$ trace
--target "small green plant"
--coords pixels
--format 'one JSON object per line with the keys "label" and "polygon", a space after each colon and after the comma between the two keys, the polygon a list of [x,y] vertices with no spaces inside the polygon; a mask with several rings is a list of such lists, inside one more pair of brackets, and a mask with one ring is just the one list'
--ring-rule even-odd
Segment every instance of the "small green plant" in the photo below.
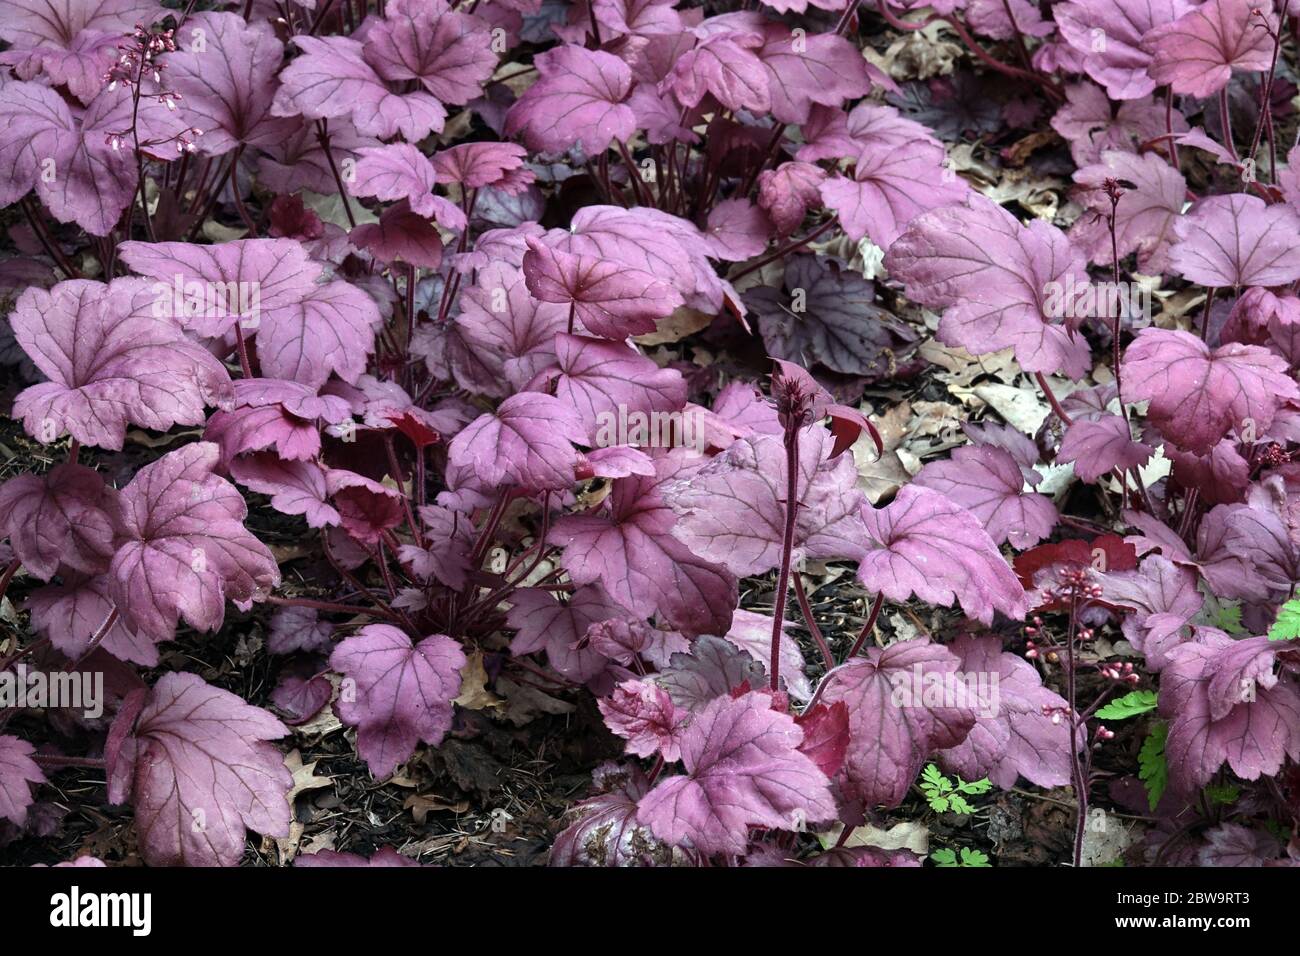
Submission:
{"label": "small green plant", "polygon": [[944,868],[958,867],[963,868],[990,868],[991,864],[988,857],[980,851],[969,848],[961,847],[959,857],[957,851],[951,848],[936,849],[929,857],[937,867]]}
{"label": "small green plant", "polygon": [[1300,598],[1292,598],[1283,604],[1274,623],[1268,633],[1269,640],[1286,640],[1300,637]]}
{"label": "small green plant", "polygon": [[931,764],[924,769],[920,783],[921,788],[932,810],[936,812],[951,812],[967,815],[974,814],[974,807],[966,800],[966,796],[974,796],[987,793],[993,785],[987,778],[974,782],[967,782],[958,777],[951,781],[939,771],[935,765]]}
{"label": "small green plant", "polygon": [[1168,767],[1165,754],[1165,744],[1168,733],[1168,725],[1160,721],[1152,729],[1143,744],[1139,753],[1139,776],[1147,788],[1149,808],[1154,812],[1164,792],[1168,782]]}
{"label": "small green plant", "polygon": [[1157,695],[1154,691],[1146,690],[1138,690],[1129,693],[1109,703],[1097,711],[1096,717],[1106,720],[1120,720],[1125,719],[1155,710],[1157,703]]}
{"label": "small green plant", "polygon": [[1211,805],[1229,805],[1235,803],[1240,796],[1241,790],[1239,786],[1229,783],[1206,785],[1204,792]]}
{"label": "small green plant", "polygon": [[1242,612],[1240,604],[1220,604],[1213,616],[1213,625],[1232,635],[1242,635],[1246,633],[1242,620]]}

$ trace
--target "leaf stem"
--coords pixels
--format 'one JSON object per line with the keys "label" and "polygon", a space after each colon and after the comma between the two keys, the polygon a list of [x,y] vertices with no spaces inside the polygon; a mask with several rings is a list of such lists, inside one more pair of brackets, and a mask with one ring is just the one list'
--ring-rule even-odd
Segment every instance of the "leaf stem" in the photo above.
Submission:
{"label": "leaf stem", "polygon": [[1050,386],[1045,376],[1040,372],[1035,372],[1034,376],[1048,401],[1053,411],[1067,428],[1073,423],[1072,417],[1064,410]]}
{"label": "leaf stem", "polygon": [[17,650],[0,662],[0,674],[7,670],[15,663],[27,656],[43,648],[51,643],[49,637],[42,637],[25,647]]}
{"label": "leaf stem", "polygon": [[779,690],[780,648],[790,575],[798,508],[799,447],[798,439],[801,422],[797,420],[786,423],[784,439],[786,454],[786,504],[780,570],[774,603],[773,622],[769,672],[771,690]]}
{"label": "leaf stem", "polygon": [[49,769],[82,768],[106,770],[106,760],[102,758],[74,757],[38,753],[32,754],[32,759],[37,763]]}
{"label": "leaf stem", "polygon": [[802,613],[811,635],[823,657],[827,670],[831,669],[835,664],[834,658],[830,648],[814,618],[811,606],[802,582],[802,576],[796,572],[793,576],[796,596]]}
{"label": "leaf stem", "polygon": [[113,626],[117,623],[120,616],[119,610],[115,605],[109,614],[89,640],[86,647],[72,663],[73,670],[89,657],[97,649]]}
{"label": "leaf stem", "polygon": [[1271,125],[1271,101],[1281,43],[1281,23],[1276,32],[1270,30],[1274,43],[1268,77],[1261,90],[1262,99],[1260,117],[1255,129],[1247,155],[1247,159],[1253,159],[1259,146],[1261,137],[1266,125]]}
{"label": "leaf stem", "polygon": [[1221,116],[1221,126],[1224,145],[1234,162],[1240,165],[1240,159],[1235,144],[1231,124],[1230,112],[1226,84],[1219,92],[1218,100]]}
{"label": "leaf stem", "polygon": [[761,269],[772,262],[782,259],[791,252],[814,241],[835,225],[836,219],[832,217],[823,223],[805,237],[788,243],[757,262],[747,266],[738,272],[728,277],[730,282],[734,282],[743,277]]}
{"label": "leaf stem", "polygon": [[330,144],[327,121],[323,120],[316,120],[318,142],[322,148],[336,184],[345,213],[351,228],[355,229],[357,225],[340,172],[333,156]]}
{"label": "leaf stem", "polygon": [[5,568],[2,574],[0,574],[0,599],[3,599],[12,580],[21,566],[21,560],[15,557]]}
{"label": "leaf stem", "polygon": [[865,643],[867,638],[874,628],[883,604],[884,597],[883,593],[877,593],[867,619],[857,638],[846,656],[845,661],[850,660],[858,654]]}
{"label": "leaf stem", "polygon": [[645,206],[653,206],[653,202],[644,191],[639,168],[635,164],[627,146],[623,141],[619,140],[617,146],[628,172],[630,183],[638,205]]}
{"label": "leaf stem", "polygon": [[245,337],[243,331],[242,318],[235,322],[236,341],[238,357],[242,375],[246,380],[254,377],[252,371]]}
{"label": "leaf stem", "polygon": [[38,213],[33,210],[30,197],[24,197],[19,204],[35,234],[46,252],[63,272],[66,278],[73,279],[81,278],[82,274],[56,245],[46,229]]}

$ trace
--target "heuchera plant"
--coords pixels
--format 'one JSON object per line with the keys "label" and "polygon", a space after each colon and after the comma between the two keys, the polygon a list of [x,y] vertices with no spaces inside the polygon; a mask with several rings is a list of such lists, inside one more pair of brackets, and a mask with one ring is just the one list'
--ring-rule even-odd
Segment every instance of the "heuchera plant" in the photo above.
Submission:
{"label": "heuchera plant", "polygon": [[[70,766],[103,769],[109,802],[132,807],[140,855],[149,865],[236,865],[250,832],[287,838],[294,780],[277,742],[330,707],[376,780],[455,733],[484,685],[541,681],[590,696],[625,757],[596,768],[593,790],[556,829],[552,865],[919,865],[922,857],[853,836],[909,800],[927,763],[962,780],[1063,789],[1074,825],[1070,863],[1081,865],[1101,804],[1147,819],[1131,863],[1300,861],[1300,652],[1291,601],[1300,566],[1300,163],[1283,54],[1297,11],[1272,0],[672,2],[668,0],[293,0],[287,3],[0,0],[0,202],[13,207],[3,263],[13,420],[43,451],[0,487],[5,635],[0,674],[110,672],[102,717],[0,704],[0,812],[8,838],[35,828],[46,784]],[[916,378],[936,355],[971,363],[997,355],[1047,417],[965,420],[950,450],[870,496],[862,475],[902,440],[869,418],[863,390]],[[179,631],[219,633],[257,607],[282,673],[264,708],[159,659]],[[1026,193],[996,179],[1059,136],[1052,169],[1074,178],[1068,204],[1031,217]],[[325,576],[289,575],[249,526],[249,504],[293,526]],[[881,69],[878,38],[944,48],[949,76]],[[844,614],[813,615],[810,568],[843,567]],[[385,847],[369,858],[326,850],[308,864],[394,866],[412,862]]]}

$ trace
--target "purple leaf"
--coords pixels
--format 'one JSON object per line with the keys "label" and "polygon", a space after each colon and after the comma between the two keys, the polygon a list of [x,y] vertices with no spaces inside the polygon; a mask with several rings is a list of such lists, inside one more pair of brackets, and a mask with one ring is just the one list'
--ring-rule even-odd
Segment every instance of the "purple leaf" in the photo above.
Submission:
{"label": "purple leaf", "polygon": [[567,489],[573,485],[577,454],[574,444],[586,444],[588,433],[576,411],[555,397],[537,392],[524,392],[513,395],[502,402],[494,413],[481,415],[455,436],[448,449],[451,463],[472,468],[486,482],[493,485],[510,482],[532,490]]}
{"label": "purple leaf", "polygon": [[672,654],[688,652],[690,645],[686,638],[678,632],[661,630],[638,621],[615,617],[592,624],[584,637],[593,649],[609,659],[625,666],[632,666],[636,658],[641,658],[658,668],[667,667]]}
{"label": "purple leaf", "polygon": [[303,515],[309,527],[318,528],[340,524],[340,514],[327,501],[329,494],[324,471],[317,463],[309,461],[283,461],[274,451],[242,456],[230,463],[231,478],[252,491],[271,496],[270,506],[285,515]]}
{"label": "purple leaf", "polygon": [[[309,259],[301,243],[287,239],[249,239],[205,247],[181,242],[154,243],[126,242],[118,250],[133,270],[155,279],[154,292],[165,296],[173,316],[202,336],[224,336],[238,320],[249,334],[256,333],[255,343],[263,374],[271,378],[291,379],[317,388],[334,372],[346,381],[355,381],[364,371],[380,316],[374,301],[358,288],[341,281],[317,284],[323,268]],[[197,291],[203,302],[196,308],[192,297]]]}
{"label": "purple leaf", "polygon": [[669,316],[682,300],[676,290],[650,273],[631,268],[615,260],[567,253],[535,239],[528,238],[529,251],[522,262],[527,288],[540,300],[569,306],[574,316],[590,333],[617,340],[654,330],[657,319]]}
{"label": "purple leaf", "polygon": [[15,552],[28,572],[47,582],[62,565],[89,574],[105,571],[113,554],[115,502],[114,493],[94,470],[78,464],[65,463],[56,466],[43,476],[20,474],[0,485],[0,533],[8,537]]}
{"label": "purple leaf", "polygon": [[[312,292],[324,269],[310,260],[303,244],[291,239],[247,239],[206,246],[182,242],[149,243],[132,241],[119,244],[119,256],[137,273],[156,280],[155,292],[180,291],[166,299],[172,317],[201,336],[217,337],[231,330],[238,319],[254,329],[265,313],[293,305]],[[210,290],[240,289],[250,290],[246,296],[225,294],[209,301]],[[256,309],[250,292],[257,289]]]}
{"label": "purple leaf", "polygon": [[606,762],[592,773],[599,793],[574,805],[570,811],[575,819],[555,840],[550,853],[549,865],[557,867],[584,866],[619,867],[670,865],[675,861],[684,862],[690,858],[657,840],[647,828],[636,823],[637,803],[649,789],[644,773],[635,766],[624,768]]}
{"label": "purple leaf", "polygon": [[0,38],[8,42],[9,48],[0,58],[0,63],[13,65],[20,78],[31,79],[41,73],[55,85],[65,85],[82,102],[89,103],[104,85],[104,75],[118,57],[117,43],[139,22],[147,24],[163,14],[156,0],[86,0],[75,3],[61,3],[50,0],[10,0],[5,5],[4,21],[0,28]]}
{"label": "purple leaf", "polygon": [[440,181],[458,183],[468,189],[491,187],[510,194],[518,193],[535,180],[535,174],[525,166],[528,156],[526,150],[516,144],[497,142],[473,142],[458,145],[439,151],[432,159],[434,169]]}
{"label": "purple leaf", "polygon": [[437,228],[427,219],[412,212],[406,202],[401,201],[383,210],[377,223],[363,223],[350,231],[348,238],[352,245],[364,250],[382,263],[391,264],[399,260],[419,268],[438,269],[443,260],[443,243]]}
{"label": "purple leaf", "polygon": [[[677,436],[660,434],[664,430],[652,425],[660,420],[669,421],[667,413],[680,412],[686,401],[686,382],[675,369],[661,369],[653,362],[621,343],[559,333],[554,338],[556,366],[541,373],[529,386],[535,389],[550,381],[556,397],[577,411],[589,435],[583,443],[602,448],[624,443],[643,446],[659,444],[665,438],[686,442],[683,425],[686,419],[678,419]],[[618,422],[633,423],[638,412],[647,423],[638,434],[632,434],[632,425],[628,424],[628,436],[620,436]]]}
{"label": "purple leaf", "polygon": [[1169,266],[1169,248],[1173,238],[1173,228],[1183,208],[1187,190],[1184,177],[1157,154],[1149,153],[1141,156],[1108,150],[1102,154],[1100,163],[1077,170],[1073,178],[1082,188],[1075,193],[1089,211],[1076,221],[1069,234],[1072,241],[1085,250],[1094,264],[1107,265],[1112,261],[1111,237],[1107,221],[1111,214],[1111,201],[1104,188],[1107,179],[1125,180],[1137,188],[1125,188],[1114,210],[1116,247],[1114,251],[1122,258],[1136,251],[1140,270],[1147,274],[1164,272]]}
{"label": "purple leaf", "polygon": [[1170,723],[1165,749],[1171,785],[1181,793],[1193,793],[1209,782],[1225,761],[1237,776],[1248,781],[1278,774],[1286,757],[1300,760],[1300,690],[1291,674],[1274,672],[1276,653],[1282,649],[1281,643],[1258,637],[1235,641],[1220,631],[1202,629],[1197,640],[1172,649],[1161,677],[1159,711]]}
{"label": "purple leaf", "polygon": [[464,212],[453,203],[432,193],[437,181],[434,165],[418,148],[405,143],[395,143],[390,145],[359,149],[353,180],[349,185],[349,192],[356,196],[378,198],[385,201],[407,200],[412,212],[427,219],[436,218],[441,225],[454,231],[464,230],[466,223]]}
{"label": "purple leaf", "polygon": [[857,159],[860,155],[900,148],[914,141],[923,141],[936,146],[941,145],[928,127],[902,116],[896,108],[864,101],[853,108],[847,115],[837,110],[816,107],[802,129],[806,143],[795,154],[803,163],[813,163],[822,159]]}
{"label": "purple leaf", "polygon": [[295,128],[279,142],[263,147],[263,155],[258,159],[257,176],[258,183],[268,189],[281,194],[291,194],[304,189],[324,194],[336,192],[337,186],[329,160],[341,171],[345,166],[355,169],[358,149],[379,145],[378,138],[360,134],[348,119],[334,118],[329,123],[329,156],[318,137],[314,122],[300,118],[291,120]]}
{"label": "purple leaf", "polygon": [[202,12],[189,17],[177,34],[178,50],[162,58],[169,88],[181,95],[180,112],[187,124],[204,132],[195,142],[202,152],[220,156],[242,145],[264,147],[282,140],[292,130],[292,121],[273,116],[270,111],[275,88],[275,74],[279,69],[285,49],[268,22],[247,23],[233,13]]}
{"label": "purple leaf", "polygon": [[1225,438],[1213,447],[1208,455],[1202,456],[1182,451],[1171,445],[1165,445],[1164,454],[1171,461],[1174,478],[1185,488],[1197,490],[1205,503],[1209,505],[1236,503],[1242,500],[1250,481],[1251,466],[1237,451],[1235,442]]}
{"label": "purple leaf", "polygon": [[731,111],[769,112],[773,106],[769,85],[769,71],[755,53],[763,42],[758,34],[736,34],[720,33],[705,39],[678,59],[670,77],[661,83],[660,92],[671,91],[684,107],[697,107],[709,94]]}
{"label": "purple leaf", "polygon": [[798,750],[804,735],[791,716],[772,710],[770,697],[751,692],[736,699],[718,698],[698,714],[682,736],[681,753],[686,774],[667,778],[639,800],[637,819],[659,838],[673,844],[688,844],[706,855],[744,852],[748,842],[749,826],[799,831],[809,823],[832,819],[837,811],[826,776],[809,757]]}
{"label": "purple leaf", "polygon": [[1276,412],[1286,401],[1300,399],[1300,391],[1287,372],[1287,362],[1261,347],[1231,343],[1212,350],[1200,339],[1186,332],[1151,328],[1143,329],[1126,350],[1122,366],[1125,402],[1150,401],[1148,417],[1166,438],[1188,451],[1205,455],[1231,430],[1253,429],[1254,435],[1267,431]]}
{"label": "purple leaf", "polygon": [[673,654],[668,665],[655,676],[656,683],[665,688],[676,705],[690,711],[698,711],[717,698],[731,696],[733,691],[746,687],[764,686],[767,681],[764,666],[748,650],[742,649],[736,641],[705,635],[696,639],[688,652]]}
{"label": "purple leaf", "polygon": [[385,532],[401,524],[405,518],[399,491],[356,473],[343,469],[328,469],[325,474],[326,487],[340,516],[340,525],[353,539],[370,549],[377,547]]}
{"label": "purple leaf", "polygon": [[318,421],[334,424],[351,420],[351,411],[346,402],[336,396],[317,396],[315,389],[293,381],[265,378],[238,379],[234,384],[234,408],[213,413],[204,432],[204,440],[216,443],[221,447],[223,467],[227,467],[239,454],[274,447],[280,457],[289,461],[305,461],[316,458],[320,450],[320,435]]}
{"label": "purple leaf", "polygon": [[1222,823],[1205,832],[1206,844],[1197,851],[1197,861],[1200,866],[1211,867],[1257,867],[1269,864],[1277,858],[1279,847],[1274,835],[1233,823]]}
{"label": "purple leaf", "polygon": [[804,123],[815,103],[836,108],[847,100],[855,100],[867,94],[871,88],[866,62],[858,48],[843,37],[832,33],[809,34],[801,29],[795,34],[781,24],[765,23],[763,29],[763,44],[755,53],[766,68],[772,115],[779,123]]}
{"label": "purple leaf", "polygon": [[369,295],[347,282],[335,281],[315,287],[299,301],[280,309],[270,310],[264,315],[255,339],[256,350],[262,371],[267,376],[293,380],[314,387],[322,386],[333,373],[346,382],[356,382],[366,369],[366,357],[372,351],[376,330],[381,323],[379,309]]}
{"label": "purple leaf", "polygon": [[635,34],[642,36],[649,36],[679,33],[682,29],[681,15],[674,9],[671,0],[595,0],[592,6],[598,23],[615,35]]}
{"label": "purple leaf", "polygon": [[[49,585],[33,592],[25,605],[31,613],[33,627],[50,638],[53,646],[72,661],[88,651],[91,638],[97,633],[114,609],[107,574],[85,579],[78,575],[63,574],[64,584]],[[116,658],[148,667],[156,666],[159,658],[155,640],[137,633],[126,625],[120,618],[103,635],[99,648]]]}
{"label": "purple leaf", "polygon": [[119,495],[124,541],[119,547],[109,570],[111,596],[128,626],[157,641],[171,639],[180,618],[199,630],[216,630],[223,621],[225,600],[248,602],[279,583],[279,572],[273,555],[242,524],[248,509],[236,488],[212,472],[218,461],[218,446],[201,442],[185,446],[142,468]]}
{"label": "purple leaf", "polygon": [[971,192],[965,182],[947,167],[943,148],[922,139],[900,146],[875,146],[864,149],[858,158],[852,179],[838,176],[829,179],[820,186],[820,194],[827,207],[835,211],[847,236],[855,242],[867,236],[879,247],[888,249],[908,225],[919,215],[933,209],[961,202]]}
{"label": "purple leaf", "polygon": [[1210,287],[1277,286],[1286,285],[1300,278],[1300,250],[1293,241],[1300,228],[1300,214],[1286,204],[1267,205],[1258,197],[1237,193],[1206,198],[1195,205],[1187,215],[1175,220],[1173,227],[1176,240],[1169,253],[1170,267],[1192,282]]}
{"label": "purple leaf", "polygon": [[317,611],[311,608],[289,606],[277,608],[271,619],[267,641],[267,649],[271,654],[286,655],[300,651],[311,652],[322,651],[329,647],[335,626],[330,622],[321,620]]}
{"label": "purple leaf", "polygon": [[0,201],[8,205],[18,201],[41,181],[41,174],[48,159],[54,158],[56,175],[58,159],[75,127],[68,106],[52,88],[35,83],[7,81],[0,83],[0,122],[0,159],[3,163],[4,175],[0,179]]}
{"label": "purple leaf", "polygon": [[795,719],[805,734],[799,749],[806,755],[829,777],[834,777],[842,767],[847,754],[850,741],[848,708],[841,700],[831,705],[817,704]]}
{"label": "purple leaf", "polygon": [[[826,676],[822,703],[845,702],[849,711],[850,742],[845,763],[837,779],[845,793],[870,808],[880,805],[891,807],[899,805],[931,752],[959,746],[976,722],[977,696],[968,692],[959,672],[962,662],[951,651],[923,637],[894,643],[884,650],[869,646],[865,654],[840,666]],[[925,696],[925,687],[943,688],[944,694]]]}
{"label": "purple leaf", "polygon": [[291,726],[298,726],[311,720],[328,704],[333,693],[333,687],[324,676],[306,677],[296,674],[288,674],[282,677],[270,696],[270,701],[278,711],[285,715],[285,722]]}
{"label": "purple leaf", "polygon": [[443,105],[428,92],[392,93],[372,66],[367,61],[362,43],[350,37],[317,37],[298,35],[293,38],[294,45],[302,52],[280,72],[281,86],[275,95],[271,110],[274,115],[288,117],[300,115],[308,119],[332,119],[349,116],[361,134],[385,139],[400,135],[409,142],[416,142],[433,132],[441,132],[447,115]]}
{"label": "purple leaf", "polygon": [[466,658],[458,643],[445,635],[431,635],[413,646],[406,634],[389,625],[368,625],[340,643],[330,655],[330,666],[345,678],[336,707],[340,720],[358,728],[357,749],[375,778],[385,778],[413,754],[419,741],[437,747],[452,724],[453,700],[458,696]]}
{"label": "purple leaf", "polygon": [[523,388],[535,375],[555,362],[555,336],[566,329],[567,308],[558,303],[541,302],[530,294],[521,271],[502,266],[480,271],[477,283],[460,295],[461,313],[456,320],[461,339],[471,349],[474,360],[486,368],[489,374],[481,383],[463,366],[469,361],[460,359],[454,351],[450,356],[452,370],[463,387],[495,397],[505,397],[511,388]]}
{"label": "purple leaf", "polygon": [[[1058,110],[1051,122],[1051,127],[1070,143],[1071,154],[1077,165],[1084,166],[1101,162],[1102,154],[1108,150],[1135,153],[1139,145],[1166,132],[1165,104],[1149,96],[1120,102],[1118,109],[1114,109],[1104,90],[1091,82],[1081,82],[1066,87],[1067,103]],[[1170,118],[1173,131],[1180,134],[1188,129],[1187,122],[1181,113],[1174,109]]]}
{"label": "purple leaf", "polygon": [[384,19],[372,22],[365,34],[366,59],[386,81],[400,83],[414,79],[443,104],[462,105],[481,96],[484,84],[496,70],[497,56],[493,51],[493,37],[485,20],[434,5],[396,4],[389,7]]}
{"label": "purple leaf", "polygon": [[1262,8],[1253,0],[1210,0],[1182,14],[1172,22],[1160,20],[1143,36],[1142,47],[1152,58],[1148,68],[1150,76],[1156,83],[1170,86],[1174,92],[1204,98],[1216,93],[1228,84],[1233,71],[1257,72],[1270,69],[1273,46],[1269,32],[1277,33],[1279,26],[1271,4],[1262,9],[1262,17],[1254,13]]}
{"label": "purple leaf", "polygon": [[1153,450],[1150,446],[1132,439],[1129,422],[1117,415],[1104,415],[1094,420],[1076,420],[1068,429],[1057,453],[1057,461],[1063,463],[1075,462],[1075,474],[1085,482],[1094,483],[1103,475],[1117,468],[1121,471],[1142,466],[1150,459]]}
{"label": "purple leaf", "polygon": [[710,212],[704,233],[711,257],[731,261],[740,262],[762,253],[766,248],[772,225],[763,210],[746,199],[737,197],[720,202]]}
{"label": "purple leaf", "polygon": [[[738,608],[734,613],[731,628],[724,636],[725,640],[748,653],[762,667],[763,679],[766,683],[767,666],[770,662],[773,622],[772,616]],[[805,662],[798,642],[788,633],[789,621],[783,623],[780,645],[780,678],[786,692],[796,701],[808,701],[812,695],[812,689],[805,673]]]}
{"label": "purple leaf", "polygon": [[966,17],[972,30],[995,39],[1007,40],[1018,34],[1026,36],[1041,37],[1051,34],[1054,26],[1051,21],[1045,21],[1038,5],[1030,0],[966,0]]}
{"label": "purple leaf", "polygon": [[567,603],[561,603],[553,593],[538,589],[520,589],[511,596],[512,607],[507,618],[509,625],[518,631],[511,644],[511,653],[518,656],[545,649],[549,664],[560,674],[576,682],[587,682],[603,673],[609,664],[605,656],[587,642],[587,635],[592,626],[606,620],[624,617],[625,613],[597,586],[588,585],[577,588]]}
{"label": "purple leaf", "polygon": [[821,203],[819,188],[826,178],[826,173],[818,167],[806,162],[786,162],[774,169],[761,172],[758,181],[758,205],[766,211],[782,237],[792,235],[802,222],[808,210]]}
{"label": "purple leaf", "polygon": [[927,213],[915,220],[889,250],[884,263],[892,275],[904,282],[909,297],[926,306],[944,309],[938,339],[948,345],[961,345],[977,356],[1014,346],[1017,361],[1025,370],[1052,373],[1062,371],[1077,379],[1090,366],[1087,342],[1046,313],[1044,298],[1051,285],[1088,284],[1082,259],[1058,229],[1039,219],[1024,227],[1002,208],[981,197],[971,197],[964,206],[951,206]]}
{"label": "purple leaf", "polygon": [[761,286],[745,291],[744,300],[756,315],[759,329],[772,356],[808,366],[819,364],[836,373],[876,378],[886,375],[892,354],[916,338],[913,333],[876,303],[876,286],[833,260],[810,255],[795,255],[786,260],[782,287]]}
{"label": "purple leaf", "polygon": [[[83,112],[74,108],[59,125],[53,152],[43,157],[54,161],[35,181],[36,190],[47,209],[61,222],[74,222],[92,235],[107,236],[115,227],[123,211],[131,203],[136,190],[137,172],[132,150],[121,145],[120,132],[136,127],[144,155],[170,161],[179,155],[175,138],[187,131],[177,111],[170,111],[154,97],[142,98],[137,111],[132,94],[123,86],[113,91],[103,90]],[[56,118],[48,112],[35,121],[41,129],[48,130]],[[21,129],[5,129],[6,136],[22,135]]]}
{"label": "purple leaf", "polygon": [[29,433],[48,443],[68,433],[84,444],[120,450],[128,423],[163,431],[177,424],[197,425],[205,420],[205,405],[227,405],[231,399],[231,384],[225,369],[209,352],[186,340],[173,321],[153,315],[155,296],[146,282],[120,278],[109,285],[83,280],[61,282],[48,292],[32,286],[20,296],[10,319],[16,340],[49,380],[21,392],[14,404],[14,416],[21,416]]}
{"label": "purple leaf", "polygon": [[688,306],[711,314],[721,310],[725,291],[708,259],[709,251],[705,237],[692,223],[673,215],[648,207],[626,208],[596,204],[579,209],[573,216],[568,230],[553,230],[547,234],[547,242],[557,248],[570,253],[613,260],[661,279],[677,290]]}
{"label": "purple leaf", "polygon": [[955,448],[950,459],[932,462],[924,466],[914,479],[914,484],[941,493],[976,517],[996,545],[1008,541],[1019,550],[1031,547],[1049,536],[1058,519],[1056,507],[1049,497],[1024,489],[1026,479],[1018,462],[1004,449],[989,445]]}
{"label": "purple leaf", "polygon": [[927,603],[949,606],[958,601],[969,616],[990,625],[995,609],[1018,621],[1026,614],[1024,588],[975,517],[938,492],[908,484],[888,507],[876,510],[865,504],[861,507],[861,518],[866,534],[859,561],[858,577],[868,589],[894,601],[905,601],[914,595]]}
{"label": "purple leaf", "polygon": [[418,513],[424,528],[425,548],[404,544],[399,550],[399,556],[404,562],[409,561],[416,576],[425,581],[434,578],[452,588],[461,589],[472,566],[471,555],[473,548],[472,530],[467,522],[451,510],[437,505],[419,506]]}
{"label": "purple leaf", "polygon": [[[1041,454],[1034,440],[1012,426],[989,422],[979,423],[967,422],[962,425],[963,432],[976,446],[986,446],[1006,451],[1015,460],[1025,481],[1036,486],[1042,477],[1034,468],[1040,463]],[[1063,404],[1082,393],[1076,391],[1063,400]]]}
{"label": "purple leaf", "polygon": [[32,757],[36,749],[26,742],[14,736],[0,735],[0,817],[20,826],[26,822],[28,809],[33,802],[31,786],[46,783],[46,778]]}
{"label": "purple leaf", "polygon": [[1053,719],[1043,712],[1049,708],[1059,712],[1068,705],[1065,699],[1043,686],[1037,669],[1017,655],[1002,652],[1001,640],[995,636],[982,637],[960,636],[948,647],[961,661],[960,672],[970,678],[986,677],[983,683],[976,679],[977,699],[973,704],[978,717],[965,741],[938,754],[945,770],[972,781],[988,777],[997,788],[1012,789],[1021,775],[1041,788],[1067,785],[1071,779],[1069,723]]}
{"label": "purple leaf", "polygon": [[188,673],[166,673],[141,698],[123,705],[114,722],[106,749],[109,802],[119,804],[129,801],[135,809],[135,825],[143,858],[151,866],[235,866],[243,856],[246,827],[268,837],[288,837],[292,813],[286,797],[293,782],[278,750],[267,742],[288,735],[288,729],[267,712]]}
{"label": "purple leaf", "polygon": [[1145,657],[1148,668],[1155,673],[1165,666],[1169,649],[1184,641],[1183,629],[1201,610],[1206,600],[1197,588],[1198,576],[1192,569],[1178,565],[1157,553],[1144,558],[1138,571],[1110,571],[1103,576],[1104,601],[1132,612],[1124,616],[1121,626],[1125,638]]}
{"label": "purple leaf", "polygon": [[626,142],[636,130],[636,116],[626,102],[632,86],[632,74],[626,63],[609,53],[566,44],[541,53],[533,61],[540,77],[523,94],[507,114],[505,132],[512,136],[522,133],[528,148],[549,152],[561,152],[579,144],[588,156],[599,156],[613,141]]}
{"label": "purple leaf", "polygon": [[1149,95],[1158,85],[1147,72],[1152,57],[1142,44],[1143,36],[1154,27],[1172,23],[1188,11],[1192,5],[1188,0],[1071,0],[1053,7],[1052,14],[1064,39],[1082,59],[1083,68],[1092,79],[1106,87],[1108,95],[1115,100],[1130,100]]}
{"label": "purple leaf", "polygon": [[1206,514],[1197,530],[1197,548],[1202,572],[1215,594],[1222,598],[1258,603],[1280,603],[1290,595],[1293,583],[1300,575],[1296,550],[1285,518],[1268,508],[1256,507],[1257,500],[1253,495],[1247,504],[1218,505]]}
{"label": "purple leaf", "polygon": [[657,473],[655,477],[635,476],[613,480],[609,497],[597,512],[567,515],[556,522],[547,541],[565,548],[561,563],[579,585],[598,581],[615,601],[641,618],[658,613],[669,625],[688,634],[727,633],[735,600],[736,581],[724,568],[689,550],[673,533],[678,519],[665,500],[662,487],[678,472],[681,458],[674,454],[656,459]]}
{"label": "purple leaf", "polygon": [[[678,517],[672,534],[696,555],[724,567],[737,576],[759,575],[779,566],[781,559],[787,489],[786,453],[780,438],[761,435],[739,440],[692,473],[664,487],[663,496]],[[863,497],[856,489],[857,472],[849,455],[829,460],[830,442],[826,429],[818,428],[801,432],[798,489],[799,500],[792,561],[805,557],[846,557],[832,540],[817,538],[826,527],[855,513]]]}
{"label": "purple leaf", "polygon": [[626,752],[643,758],[661,755],[666,761],[677,761],[680,757],[679,741],[689,716],[687,712],[678,711],[668,693],[656,684],[639,680],[628,680],[617,685],[610,696],[599,699],[597,703],[606,724],[612,732],[626,740]]}

